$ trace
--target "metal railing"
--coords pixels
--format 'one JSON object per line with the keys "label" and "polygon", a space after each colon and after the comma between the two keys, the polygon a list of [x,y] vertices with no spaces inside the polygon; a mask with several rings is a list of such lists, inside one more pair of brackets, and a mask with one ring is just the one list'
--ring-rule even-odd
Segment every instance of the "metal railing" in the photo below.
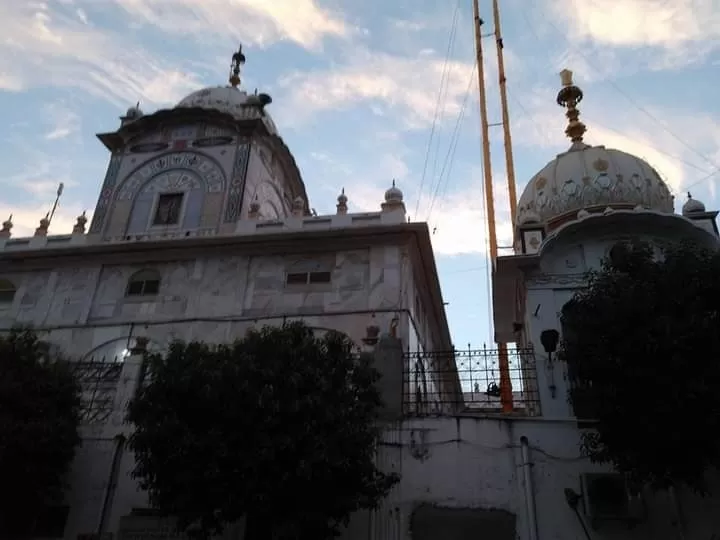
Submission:
{"label": "metal railing", "polygon": [[81,386],[82,394],[81,424],[104,424],[109,418],[113,411],[115,397],[123,368],[123,364],[120,358],[116,358],[108,360],[104,358],[97,360],[93,358],[88,361],[77,361],[70,362],[71,369]]}
{"label": "metal railing", "polygon": [[466,413],[501,413],[534,416],[540,414],[534,353],[532,349],[511,348],[505,351],[496,349],[475,349],[469,348],[464,350],[417,352],[406,353],[404,363],[403,410],[406,415],[415,416]]}

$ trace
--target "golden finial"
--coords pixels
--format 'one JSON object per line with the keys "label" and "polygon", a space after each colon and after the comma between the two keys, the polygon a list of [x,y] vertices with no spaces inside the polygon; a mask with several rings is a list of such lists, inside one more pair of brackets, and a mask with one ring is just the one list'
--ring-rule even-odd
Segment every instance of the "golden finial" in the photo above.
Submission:
{"label": "golden finial", "polygon": [[573,72],[565,68],[560,74],[561,80],[563,87],[558,93],[557,98],[557,103],[567,109],[566,114],[568,121],[568,125],[565,132],[574,144],[582,144],[583,136],[586,131],[586,127],[579,119],[579,111],[576,106],[583,100],[583,91],[573,83]]}
{"label": "golden finial", "polygon": [[242,52],[242,45],[240,45],[237,52],[234,53],[232,57],[230,71],[229,82],[231,86],[235,88],[239,85],[241,81],[240,76],[240,72],[242,65],[244,65],[246,60],[245,56]]}

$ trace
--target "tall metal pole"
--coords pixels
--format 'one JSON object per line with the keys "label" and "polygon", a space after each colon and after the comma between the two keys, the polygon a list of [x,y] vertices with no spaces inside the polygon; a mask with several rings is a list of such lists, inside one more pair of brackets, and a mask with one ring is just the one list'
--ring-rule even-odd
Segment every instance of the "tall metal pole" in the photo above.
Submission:
{"label": "tall metal pole", "polygon": [[499,83],[504,141],[508,190],[509,198],[511,221],[514,230],[515,226],[517,199],[514,164],[507,97],[506,81],[503,50],[504,46],[501,32],[501,28],[499,8],[499,0],[493,0],[493,8],[494,32],[496,41],[498,68]]}
{"label": "tall metal pole", "polygon": [[490,256],[491,267],[494,271],[497,255],[497,242],[495,216],[491,157],[490,153],[489,130],[485,81],[481,28],[483,23],[479,15],[478,0],[473,0],[473,11],[475,30],[475,34],[479,96],[479,102],[481,122],[482,154],[487,216]]}
{"label": "tall metal pole", "polygon": [[[488,228],[491,267],[494,280],[495,266],[498,253],[494,203],[494,194],[492,178],[492,168],[490,151],[489,128],[487,113],[487,101],[484,71],[484,64],[481,29],[483,22],[479,15],[479,9],[478,0],[473,0],[473,11],[475,27],[475,35],[478,71],[478,79],[482,142],[482,149]],[[500,399],[503,412],[513,412],[512,384],[509,372],[509,364],[506,344],[498,342],[498,365],[500,373]]]}
{"label": "tall metal pole", "polygon": [[[503,49],[504,47],[501,30],[499,7],[499,0],[493,0],[493,20],[497,54],[499,85],[506,166],[506,170],[512,229],[515,231],[515,226],[517,199],[513,156],[507,96]],[[498,342],[498,360],[500,375],[501,405],[504,412],[512,412],[513,408],[512,385],[507,344]],[[515,232],[512,239],[515,244]]]}

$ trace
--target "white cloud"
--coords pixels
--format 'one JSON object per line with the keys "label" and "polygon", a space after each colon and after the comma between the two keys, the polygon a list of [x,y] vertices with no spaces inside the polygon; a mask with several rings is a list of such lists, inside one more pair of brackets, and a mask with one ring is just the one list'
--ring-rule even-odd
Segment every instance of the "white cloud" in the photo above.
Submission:
{"label": "white cloud", "polygon": [[45,118],[50,123],[50,127],[43,137],[47,140],[57,140],[66,138],[71,135],[78,133],[81,128],[81,120],[78,114],[74,111],[60,103],[53,103],[45,106]]}
{"label": "white cloud", "polygon": [[649,66],[656,69],[670,68],[690,64],[706,57],[708,53],[720,47],[720,11],[717,0],[673,0],[666,2],[655,0],[589,0],[581,2],[562,0],[552,0],[553,13],[566,23],[571,39],[583,42],[593,42],[603,47],[634,48],[646,48],[643,55],[651,58]]}
{"label": "white cloud", "polygon": [[289,40],[307,48],[318,48],[323,38],[330,36],[347,36],[351,31],[340,17],[320,8],[315,0],[130,0],[113,0],[135,19],[141,19],[167,33],[189,35],[201,40],[217,40],[218,36],[261,46],[282,40]]}
{"label": "white cloud", "polygon": [[[400,116],[407,128],[424,128],[432,122],[437,104],[437,94],[445,65],[444,59],[437,56],[431,51],[427,51],[414,58],[388,55],[382,52],[356,48],[344,65],[337,65],[327,70],[302,73],[297,72],[284,78],[280,84],[290,93],[279,106],[285,109],[293,113],[284,115],[296,123],[309,119],[315,112],[341,109],[359,104],[374,106],[380,105]],[[472,80],[473,65],[452,60],[448,63],[447,90],[443,111],[447,117],[456,117]]]}
{"label": "white cloud", "polygon": [[0,34],[4,35],[0,43],[0,90],[18,91],[30,87],[47,86],[78,88],[98,97],[122,106],[140,99],[158,104],[174,102],[200,84],[192,73],[181,78],[177,69],[153,58],[137,47],[130,44],[123,37],[91,28],[71,16],[67,16],[45,4],[0,3]]}

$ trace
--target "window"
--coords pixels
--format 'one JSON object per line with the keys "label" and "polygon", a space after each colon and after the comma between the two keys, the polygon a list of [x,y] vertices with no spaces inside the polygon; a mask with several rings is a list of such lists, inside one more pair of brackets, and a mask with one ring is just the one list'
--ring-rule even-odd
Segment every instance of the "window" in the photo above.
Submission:
{"label": "window", "polygon": [[8,280],[0,279],[0,305],[7,305],[12,304],[16,291],[14,284]]}
{"label": "window", "polygon": [[152,224],[155,226],[166,226],[179,224],[182,205],[184,195],[181,193],[167,193],[159,195]]}
{"label": "window", "polygon": [[327,271],[319,271],[315,272],[295,272],[287,274],[287,285],[293,285],[320,284],[326,284],[331,282],[331,272]]}
{"label": "window", "polygon": [[286,281],[286,285],[312,285],[329,284],[332,280],[332,271],[335,264],[335,256],[320,256],[319,259],[302,259],[294,262],[287,268]]}
{"label": "window", "polygon": [[134,274],[129,280],[126,292],[126,296],[130,297],[139,296],[150,296],[158,294],[160,286],[160,276],[158,272],[154,270],[144,270]]}

